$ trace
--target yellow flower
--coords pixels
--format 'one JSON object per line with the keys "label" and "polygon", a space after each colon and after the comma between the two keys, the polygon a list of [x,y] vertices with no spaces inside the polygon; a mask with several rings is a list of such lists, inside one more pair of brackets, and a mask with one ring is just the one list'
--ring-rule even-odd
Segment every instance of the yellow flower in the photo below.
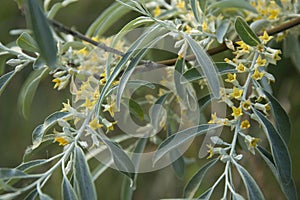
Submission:
{"label": "yellow flower", "polygon": [[257,69],[255,69],[255,70],[251,77],[256,80],[258,80],[262,79],[263,75],[264,77],[264,72],[261,72]]}
{"label": "yellow flower", "polygon": [[227,73],[227,79],[225,79],[225,82],[230,82],[231,83],[235,81],[236,81],[236,74],[234,73],[235,74]]}
{"label": "yellow flower", "polygon": [[212,145],[210,144],[207,145],[208,148],[207,153],[208,151],[209,155],[207,158],[207,159],[211,158],[214,154]]}
{"label": "yellow flower", "polygon": [[77,51],[77,54],[85,56],[90,52],[88,52],[86,47],[83,48]]}
{"label": "yellow flower", "polygon": [[61,112],[65,112],[70,111],[71,105],[70,106],[70,101],[71,100],[67,99],[67,103],[63,103],[64,108],[61,109]]}
{"label": "yellow flower", "polygon": [[260,140],[259,138],[255,138],[248,135],[245,137],[245,141],[248,146],[248,150],[253,154],[255,154],[255,148],[257,147],[257,143],[261,141]]}
{"label": "yellow flower", "polygon": [[176,7],[180,9],[184,9],[185,8],[185,4],[184,0],[179,0],[179,1],[176,5]]}
{"label": "yellow flower", "polygon": [[186,25],[185,28],[185,32],[189,34],[191,33],[192,29],[189,25]]}
{"label": "yellow flower", "polygon": [[240,64],[236,66],[236,70],[241,73],[241,72],[245,72],[246,71],[246,67],[241,63]]}
{"label": "yellow flower", "polygon": [[256,61],[256,66],[265,66],[267,61],[266,59],[262,59],[260,55],[259,55]]}
{"label": "yellow flower", "polygon": [[268,19],[273,20],[275,20],[278,16],[280,10],[278,9],[270,9],[269,12],[270,15],[269,15]]}
{"label": "yellow flower", "polygon": [[206,32],[208,28],[206,21],[203,21],[202,24],[202,31]]}
{"label": "yellow flower", "polygon": [[246,129],[250,128],[250,124],[248,120],[245,120],[241,122],[240,128],[242,129]]}
{"label": "yellow flower", "polygon": [[80,106],[84,107],[89,108],[89,109],[93,107],[95,105],[96,101],[90,101],[90,99],[88,98],[86,98],[85,103],[84,103]]}
{"label": "yellow flower", "polygon": [[209,124],[213,124],[217,122],[217,118],[216,113],[212,113],[214,114],[211,114],[211,120],[207,123]]}
{"label": "yellow flower", "polygon": [[103,118],[102,123],[106,126],[107,130],[106,132],[113,131],[114,130],[114,126],[113,125],[117,123],[117,121],[113,122],[109,122],[108,120],[104,119]]}
{"label": "yellow flower", "polygon": [[239,45],[239,47],[237,47],[238,51],[241,51],[243,53],[249,53],[251,48],[250,46],[246,44],[242,41],[239,41],[235,43]]}
{"label": "yellow flower", "polygon": [[114,101],[113,103],[109,105],[110,104],[105,104],[101,105],[104,107],[103,113],[104,112],[108,111],[113,118],[114,116],[114,112],[118,111],[117,110],[116,104]]}
{"label": "yellow flower", "polygon": [[69,143],[68,140],[67,140],[63,137],[56,137],[54,140],[54,141],[59,143],[60,146],[64,146],[68,144]]}
{"label": "yellow flower", "polygon": [[265,44],[273,38],[273,36],[269,36],[267,32],[265,30],[264,33],[261,37],[260,35],[259,37],[263,42]]}
{"label": "yellow flower", "polygon": [[241,107],[236,108],[234,105],[232,108],[232,114],[231,115],[235,117],[238,117],[242,115],[243,114],[242,111]]}
{"label": "yellow flower", "polygon": [[55,89],[59,87],[60,86],[62,82],[60,78],[56,78],[51,81],[55,83],[55,84],[53,88]]}
{"label": "yellow flower", "polygon": [[243,104],[241,104],[244,110],[249,110],[251,106],[251,102],[249,99],[243,102],[241,103]]}
{"label": "yellow flower", "polygon": [[154,16],[156,17],[160,15],[161,14],[161,10],[159,6],[157,5],[155,9],[153,11]]}
{"label": "yellow flower", "polygon": [[97,128],[101,128],[104,126],[101,124],[99,124],[97,119],[95,117],[89,124],[90,127],[94,130],[99,129]]}
{"label": "yellow flower", "polygon": [[234,97],[236,99],[240,99],[243,93],[243,89],[239,90],[236,86],[235,88],[234,86],[233,91],[234,92],[230,93],[230,96]]}

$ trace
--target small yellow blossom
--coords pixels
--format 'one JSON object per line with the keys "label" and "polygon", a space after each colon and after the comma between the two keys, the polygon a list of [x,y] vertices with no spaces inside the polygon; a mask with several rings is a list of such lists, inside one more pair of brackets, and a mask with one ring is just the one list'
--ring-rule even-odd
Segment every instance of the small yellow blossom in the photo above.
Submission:
{"label": "small yellow blossom", "polygon": [[264,72],[261,72],[257,69],[255,69],[255,70],[251,77],[256,80],[258,80],[262,79],[263,75],[264,77]]}
{"label": "small yellow blossom", "polygon": [[232,108],[232,114],[231,115],[235,117],[238,117],[242,115],[243,114],[242,111],[241,107],[236,108],[234,105]]}
{"label": "small yellow blossom", "polygon": [[250,51],[251,47],[243,42],[244,41],[239,41],[235,43],[239,45],[239,47],[237,47],[238,51],[242,52],[243,53],[250,53]]}
{"label": "small yellow blossom", "polygon": [[56,78],[51,81],[55,83],[55,84],[53,88],[55,89],[59,87],[60,86],[62,82],[60,78]]}
{"label": "small yellow blossom", "polygon": [[236,70],[241,73],[246,71],[246,67],[241,63],[240,64],[236,66]]}
{"label": "small yellow blossom", "polygon": [[69,143],[68,140],[67,140],[63,137],[56,137],[54,140],[54,141],[59,143],[60,146],[64,146],[68,144]]}
{"label": "small yellow blossom", "polygon": [[202,31],[206,32],[208,28],[206,21],[203,21],[202,24]]}
{"label": "small yellow blossom", "polygon": [[259,140],[261,139],[252,137],[248,135],[245,137],[245,142],[248,146],[248,150],[253,154],[255,154],[255,148],[257,147],[257,143],[261,141]]}
{"label": "small yellow blossom", "polygon": [[154,17],[156,17],[160,15],[161,14],[161,10],[159,6],[157,5],[155,9],[153,11]]}
{"label": "small yellow blossom", "polygon": [[95,105],[96,101],[90,101],[90,99],[88,98],[86,98],[85,101],[81,106],[84,107],[89,108],[89,109],[93,107]]}
{"label": "small yellow blossom", "polygon": [[192,28],[188,25],[186,25],[185,28],[185,32],[188,34],[190,34],[192,30]]}
{"label": "small yellow blossom", "polygon": [[243,93],[243,89],[241,89],[241,90],[236,87],[234,87],[233,90],[232,94],[231,92],[230,95],[231,96],[236,99],[240,99]]}
{"label": "small yellow blossom", "polygon": [[77,51],[77,54],[85,56],[90,52],[88,52],[86,47],[83,48]]}
{"label": "small yellow blossom", "polygon": [[209,155],[207,158],[207,159],[212,158],[213,154],[214,156],[213,148],[211,144],[208,144],[207,146],[208,148],[207,153],[208,151]]}
{"label": "small yellow blossom", "polygon": [[114,130],[114,126],[117,122],[118,121],[112,122],[107,121],[109,120],[104,119],[103,118],[102,123],[106,126],[107,130],[106,132],[108,133],[109,131],[113,131]]}
{"label": "small yellow blossom", "polygon": [[225,79],[225,82],[230,82],[231,83],[235,81],[236,81],[236,74],[234,73],[235,74],[227,73],[227,79]]}
{"label": "small yellow blossom", "polygon": [[94,130],[99,129],[97,128],[101,128],[104,126],[101,124],[99,124],[97,119],[95,117],[89,124],[90,127]]}
{"label": "small yellow blossom", "polygon": [[207,123],[209,124],[213,124],[217,122],[217,117],[216,113],[212,113],[214,114],[211,114],[211,120]]}
{"label": "small yellow blossom", "polygon": [[265,66],[267,61],[266,59],[262,59],[260,55],[259,55],[256,61],[256,66]]}
{"label": "small yellow blossom", "polygon": [[246,129],[250,128],[250,122],[247,120],[245,120],[241,122],[240,128],[242,129]]}
{"label": "small yellow blossom", "polygon": [[179,0],[177,4],[176,3],[176,7],[180,9],[184,9],[185,8],[185,4],[184,0]]}
{"label": "small yellow blossom", "polygon": [[264,33],[261,37],[260,35],[259,37],[263,42],[265,44],[273,38],[273,36],[269,36],[267,32],[265,30]]}
{"label": "small yellow blossom", "polygon": [[249,110],[251,106],[251,103],[249,99],[241,103],[242,106],[244,110]]}
{"label": "small yellow blossom", "polygon": [[110,104],[104,104],[102,105],[104,108],[103,112],[107,112],[105,111],[109,112],[112,117],[114,117],[114,113],[117,111],[116,102],[114,102]]}
{"label": "small yellow blossom", "polygon": [[279,9],[271,9],[268,11],[269,15],[268,19],[273,20],[277,19],[278,15],[280,11]]}
{"label": "small yellow blossom", "polygon": [[61,109],[61,112],[66,112],[70,110],[71,106],[70,104],[70,100],[68,99],[67,98],[67,103],[63,103],[63,107],[65,107]]}

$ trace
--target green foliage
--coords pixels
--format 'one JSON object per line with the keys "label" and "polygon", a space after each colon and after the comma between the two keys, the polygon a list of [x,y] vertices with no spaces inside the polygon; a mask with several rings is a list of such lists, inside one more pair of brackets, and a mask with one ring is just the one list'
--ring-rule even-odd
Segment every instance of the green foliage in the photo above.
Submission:
{"label": "green foliage", "polygon": [[[279,34],[278,41],[287,37],[283,44],[292,48],[287,50],[287,54],[296,63],[299,50],[298,35],[279,33],[292,26],[283,22],[299,15],[295,1],[249,1],[235,0],[213,1],[196,0],[148,1],[118,0],[92,22],[86,32],[86,36],[56,23],[49,23],[59,11],[77,0],[68,0],[52,3],[45,1],[43,6],[33,0],[17,1],[19,7],[25,6],[26,16],[30,31],[14,31],[20,34],[14,43],[6,45],[0,44],[0,63],[6,66],[0,66],[0,95],[16,74],[27,66],[32,66],[31,71],[24,83],[19,94],[18,107],[22,114],[29,119],[30,108],[39,85],[49,75],[53,78],[54,86],[58,91],[68,88],[73,100],[67,99],[60,110],[51,114],[32,131],[32,145],[26,150],[23,161],[20,165],[14,168],[0,168],[0,199],[9,199],[20,198],[22,194],[27,199],[53,199],[46,193],[48,181],[55,176],[57,170],[61,175],[61,179],[55,178],[55,182],[60,182],[62,199],[95,199],[103,197],[96,189],[95,182],[111,167],[123,176],[120,198],[126,200],[133,199],[141,184],[138,184],[139,173],[159,170],[170,165],[178,179],[185,180],[187,165],[195,166],[194,159],[188,159],[184,153],[190,148],[194,150],[200,149],[199,158],[208,153],[209,161],[202,165],[190,179],[183,190],[183,198],[192,199],[199,194],[198,199],[243,199],[264,199],[264,185],[260,188],[256,182],[256,175],[245,162],[252,155],[255,161],[257,151],[270,169],[287,199],[297,200],[297,191],[292,174],[292,160],[287,146],[291,136],[291,124],[288,115],[278,101],[272,94],[271,82],[275,81],[275,77],[268,71],[268,64],[276,65],[280,58],[281,51],[272,45],[275,32]],[[120,21],[132,11],[137,12],[138,16],[123,27],[119,27],[119,34],[110,38],[103,38],[113,25]],[[34,153],[46,146],[55,149],[54,154],[46,158],[34,158]],[[231,51],[214,58],[209,57],[225,50]],[[202,145],[192,140],[205,136]],[[239,190],[239,183],[244,184],[245,192]],[[223,127],[227,134],[221,137]],[[261,31],[265,31],[263,35],[256,35]],[[222,182],[224,187],[219,189]],[[98,159],[100,163],[93,163]],[[208,113],[208,104],[211,109]]]}

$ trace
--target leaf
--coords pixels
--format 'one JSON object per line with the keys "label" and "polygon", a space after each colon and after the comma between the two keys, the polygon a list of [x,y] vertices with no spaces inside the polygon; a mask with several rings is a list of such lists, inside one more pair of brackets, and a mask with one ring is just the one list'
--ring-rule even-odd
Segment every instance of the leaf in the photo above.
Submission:
{"label": "leaf", "polygon": [[240,165],[236,163],[235,162],[235,166],[236,166],[239,173],[245,185],[247,191],[247,195],[249,200],[264,200],[264,197],[260,189],[251,175]]}
{"label": "leaf", "polygon": [[292,178],[292,174],[291,159],[289,154],[288,149],[285,143],[278,132],[277,131],[269,120],[264,116],[260,112],[253,109],[254,114],[258,117],[259,121],[263,128],[267,136],[270,143],[271,150],[274,160],[276,168],[277,168],[280,181],[284,184],[289,184]]}
{"label": "leaf", "polygon": [[297,194],[297,190],[293,179],[287,184],[283,184],[280,180],[278,174],[278,172],[275,165],[273,157],[269,152],[262,148],[263,147],[258,146],[257,149],[261,156],[269,167],[273,173],[281,187],[281,189],[284,193],[288,200],[296,200],[298,199]]}
{"label": "leaf", "polygon": [[54,40],[48,21],[43,12],[39,4],[36,0],[26,0],[26,7],[27,21],[33,31],[34,37],[37,43],[42,57],[45,61],[49,67],[55,68],[57,59],[57,50],[56,43]]}
{"label": "leaf", "polygon": [[216,71],[215,67],[212,61],[203,48],[194,40],[188,35],[184,34],[185,39],[186,39],[195,55],[197,60],[200,65],[201,68],[204,75],[207,80],[209,87],[214,97],[216,97],[218,100],[220,97],[220,84],[217,72]]}
{"label": "leaf", "polygon": [[214,189],[215,188],[209,188],[209,189],[199,196],[197,199],[202,200],[209,200],[211,196]]}
{"label": "leaf", "polygon": [[23,178],[27,176],[27,174],[22,171],[18,169],[10,168],[0,168],[0,179],[3,180],[15,178]]}
{"label": "leaf", "polygon": [[188,182],[184,189],[184,197],[188,198],[192,198],[195,194],[201,184],[204,177],[207,172],[213,165],[217,163],[218,159],[213,159],[205,164],[200,170],[196,172],[193,176]]}
{"label": "leaf", "polygon": [[115,2],[100,15],[91,25],[88,29],[86,33],[86,35],[90,37],[93,36],[101,36],[113,26],[115,22],[119,21],[121,19],[127,14],[131,11],[129,8],[119,4],[120,3]]}
{"label": "leaf", "polygon": [[25,171],[30,169],[44,164],[48,162],[50,160],[46,159],[41,159],[37,160],[33,160],[28,162],[23,163],[17,167],[18,170]]}
{"label": "leaf", "polygon": [[198,100],[199,109],[200,111],[206,107],[213,99],[210,94],[207,95]]}
{"label": "leaf", "polygon": [[58,112],[60,111],[56,112],[47,117],[43,124],[40,125],[35,128],[32,134],[32,144],[33,142],[32,149],[33,149],[37,148],[41,143],[43,139],[43,137],[46,131],[52,126],[60,119],[68,117],[73,115],[72,114],[67,112]]}
{"label": "leaf", "polygon": [[43,193],[40,193],[39,196],[40,200],[51,200],[53,199],[49,196]]}
{"label": "leaf", "polygon": [[200,10],[201,9],[203,13],[205,13],[207,8],[207,0],[198,0],[200,6]]}
{"label": "leaf", "polygon": [[261,31],[265,29],[265,28],[270,22],[271,21],[264,19],[260,19],[262,20],[257,20],[250,24],[250,27],[253,31],[254,32],[256,33]]}
{"label": "leaf", "polygon": [[[182,83],[190,82],[194,81],[198,81],[204,78],[205,78],[199,71],[197,68],[190,68],[192,69],[188,69],[183,75],[183,76],[180,81]],[[226,63],[220,62],[222,63],[214,63],[216,64],[218,73],[221,75],[229,73],[235,73],[236,71],[235,66]]]}
{"label": "leaf", "polygon": [[135,116],[139,118],[140,120],[144,120],[144,114],[143,110],[139,104],[135,101],[132,99],[128,99],[129,105],[129,109],[130,113],[131,113]]}
{"label": "leaf", "polygon": [[215,8],[219,9],[230,8],[244,9],[250,11],[254,13],[257,13],[257,10],[248,3],[247,1],[243,0],[223,0],[212,4],[206,9],[208,10],[215,9]]}
{"label": "leaf", "polygon": [[5,74],[0,77],[0,95],[2,94],[5,88],[8,84],[11,79],[13,78],[16,73],[16,71],[13,71],[9,72]]}
{"label": "leaf", "polygon": [[226,34],[230,24],[230,21],[228,20],[223,20],[218,28],[216,32],[217,41],[220,43],[223,43],[224,37]]}
{"label": "leaf", "polygon": [[197,0],[190,0],[190,4],[194,15],[197,22],[200,23],[201,19],[200,21],[200,15],[199,17],[200,13],[198,9]]}
{"label": "leaf", "polygon": [[289,143],[291,132],[291,126],[289,118],[287,114],[280,104],[271,94],[266,91],[264,91],[265,94],[269,100],[272,110],[274,119],[276,124],[277,129],[280,135],[287,145]]}
{"label": "leaf", "polygon": [[97,200],[97,198],[94,184],[92,180],[88,164],[87,163],[83,152],[81,148],[77,146],[76,146],[74,150],[75,150],[74,175],[78,185],[78,189],[79,193],[78,195],[79,199]]}
{"label": "leaf", "polygon": [[28,118],[29,114],[30,107],[34,96],[36,92],[38,86],[40,82],[46,75],[46,74],[50,71],[46,68],[38,70],[32,72],[26,80],[21,89],[18,100],[18,105],[19,109],[25,118]]}
{"label": "leaf", "polygon": [[177,148],[181,145],[191,140],[195,137],[199,135],[203,134],[210,130],[220,127],[222,125],[211,125],[203,124],[205,125],[200,125],[189,128],[178,132],[174,134],[173,134],[164,140],[159,146],[153,157],[153,162],[154,164],[166,154],[173,149]]}
{"label": "leaf", "polygon": [[38,44],[36,42],[28,33],[24,32],[18,37],[18,38],[16,42],[18,46],[24,50],[32,52],[38,52],[39,50]]}
{"label": "leaf", "polygon": [[72,186],[67,178],[67,177],[64,176],[63,178],[62,187],[62,199],[65,200],[74,200],[78,199]]}
{"label": "leaf", "polygon": [[25,200],[35,200],[38,193],[36,189],[35,189],[31,191],[30,192],[24,199]]}
{"label": "leaf", "polygon": [[257,36],[252,30],[247,23],[243,18],[238,16],[235,21],[235,29],[237,33],[238,34],[242,41],[251,46],[256,46],[261,43],[258,37]]}

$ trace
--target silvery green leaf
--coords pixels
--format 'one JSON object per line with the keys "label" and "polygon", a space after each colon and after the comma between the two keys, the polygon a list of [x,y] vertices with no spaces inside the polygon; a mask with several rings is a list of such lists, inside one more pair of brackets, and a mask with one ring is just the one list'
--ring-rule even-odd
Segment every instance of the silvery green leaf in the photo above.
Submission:
{"label": "silvery green leaf", "polygon": [[23,171],[28,170],[35,167],[42,165],[50,161],[48,160],[50,159],[37,159],[39,160],[34,160],[23,163],[17,167],[17,169]]}
{"label": "silvery green leaf", "polygon": [[24,172],[18,169],[10,168],[0,168],[0,179],[7,180],[7,179],[18,178],[23,178],[27,176],[28,175]]}
{"label": "silvery green leaf", "polygon": [[218,100],[220,97],[220,84],[218,74],[216,70],[215,66],[211,59],[207,54],[205,50],[193,39],[188,35],[184,34],[185,39],[186,39],[190,46],[193,52],[194,53],[204,75],[207,80],[209,87],[214,97],[216,97]]}
{"label": "silvery green leaf", "polygon": [[37,52],[39,51],[38,44],[36,42],[28,33],[24,32],[18,37],[18,38],[16,42],[18,46],[24,50],[32,52]]}
{"label": "silvery green leaf", "polygon": [[56,43],[54,40],[48,21],[43,12],[39,4],[40,3],[33,0],[26,0],[26,8],[27,20],[29,24],[32,29],[34,36],[35,39],[39,48],[41,56],[45,61],[49,67],[55,68],[56,67],[57,55],[57,48]]}
{"label": "silvery green leaf", "polygon": [[274,160],[276,168],[277,168],[280,181],[284,184],[289,184],[292,178],[292,174],[291,159],[289,154],[288,149],[285,143],[278,132],[267,118],[257,110],[253,109],[254,114],[258,117],[258,119],[264,130],[270,143],[271,150]]}
{"label": "silvery green leaf", "polygon": [[157,150],[154,155],[153,160],[154,164],[166,154],[173,149],[177,148],[181,145],[192,140],[195,137],[205,133],[210,130],[220,127],[220,125],[211,125],[203,124],[205,125],[200,125],[196,126],[183,130],[171,135],[160,144]]}
{"label": "silvery green leaf", "polygon": [[255,181],[252,176],[248,173],[246,169],[240,165],[236,163],[235,162],[235,166],[236,166],[239,173],[245,185],[247,191],[247,195],[249,200],[264,200],[264,197],[260,189]]}
{"label": "silvery green leaf", "polygon": [[254,31],[253,32],[257,33],[261,31],[262,30],[264,30],[267,26],[268,25],[270,24],[270,21],[265,19],[260,19],[262,20],[257,20],[250,24],[250,28]]}
{"label": "silvery green leaf", "polygon": [[214,159],[212,160],[211,160],[201,167],[200,170],[198,170],[188,182],[184,189],[184,197],[188,198],[192,198],[194,196],[202,182],[203,179],[208,170],[215,164],[217,163],[218,159]]}
{"label": "silvery green leaf", "polygon": [[291,126],[289,118],[287,114],[280,104],[271,94],[266,91],[264,91],[265,94],[269,100],[272,109],[274,120],[275,120],[277,129],[280,135],[287,145],[289,141],[291,133]]}
{"label": "silvery green leaf", "polygon": [[78,193],[78,198],[81,199],[97,200],[97,197],[95,187],[91,177],[89,167],[85,158],[85,156],[81,148],[77,146],[76,146],[74,150],[75,155],[74,168],[74,177],[77,183],[78,189],[77,187]]}
{"label": "silvery green leaf", "polygon": [[209,94],[203,97],[198,100],[199,110],[201,110],[205,108],[213,99],[211,95]]}
{"label": "silvery green leaf", "polygon": [[1,200],[8,200],[17,199],[15,198],[21,194],[21,192],[13,192],[15,193],[11,193],[1,194],[0,197]]}
{"label": "silvery green leaf", "polygon": [[200,15],[199,17],[200,13],[198,9],[198,3],[197,5],[198,0],[190,0],[190,4],[194,15],[197,22],[200,23]]}
{"label": "silvery green leaf", "polygon": [[217,40],[219,43],[223,43],[224,37],[226,34],[230,24],[230,21],[228,20],[223,20],[218,28],[216,32]]}
{"label": "silvery green leaf", "polygon": [[52,200],[52,199],[49,195],[42,193],[40,193],[39,196],[40,200]]}
{"label": "silvery green leaf", "polygon": [[281,187],[281,189],[284,193],[288,200],[298,200],[297,191],[293,178],[288,184],[283,184],[280,180],[278,175],[278,171],[276,168],[273,157],[268,151],[263,148],[259,146],[258,145],[257,149],[261,156],[269,167],[273,173]]}
{"label": "silvery green leaf", "polygon": [[45,68],[43,69],[37,70],[32,72],[26,80],[21,89],[18,100],[18,106],[23,115],[23,116],[27,118],[29,116],[29,112],[32,101],[35,94],[38,86],[41,80],[46,76],[49,71],[47,68]]}
{"label": "silvery green leaf", "polygon": [[63,178],[62,185],[62,199],[65,200],[76,200],[78,199],[72,186],[67,178],[67,177],[64,176]]}
{"label": "silvery green leaf", "polygon": [[254,13],[257,13],[257,10],[248,3],[247,1],[243,0],[223,0],[211,4],[207,9],[207,10],[216,9],[232,8],[243,9],[250,11]]}
{"label": "silvery green leaf", "polygon": [[0,95],[1,95],[5,88],[8,84],[11,79],[13,78],[16,73],[16,71],[13,71],[9,72],[5,74],[0,77]]}
{"label": "silvery green leaf", "polygon": [[235,29],[241,40],[245,43],[251,46],[256,46],[261,43],[259,39],[256,34],[257,33],[254,33],[245,20],[241,17],[237,17],[235,21]]}
{"label": "silvery green leaf", "polygon": [[214,188],[210,188],[203,193],[196,199],[200,200],[210,200],[210,198],[214,190]]}

